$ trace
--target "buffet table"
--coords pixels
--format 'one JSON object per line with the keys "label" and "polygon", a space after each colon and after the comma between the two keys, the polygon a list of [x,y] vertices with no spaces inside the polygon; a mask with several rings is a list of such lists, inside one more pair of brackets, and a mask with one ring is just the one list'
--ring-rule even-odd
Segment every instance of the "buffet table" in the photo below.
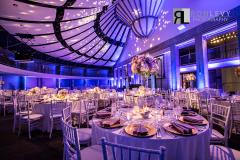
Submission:
{"label": "buffet table", "polygon": [[[210,155],[209,150],[209,142],[210,136],[209,125],[201,126],[194,126],[198,129],[198,133],[196,135],[188,136],[178,136],[174,134],[171,134],[165,130],[161,128],[161,137],[154,135],[152,137],[144,138],[135,137],[127,134],[124,129],[124,127],[112,129],[107,129],[100,127],[99,123],[100,119],[94,119],[92,129],[93,129],[92,136],[92,144],[100,144],[100,138],[105,137],[109,141],[114,143],[121,144],[138,147],[150,149],[159,149],[160,146],[163,146],[167,148],[166,155],[166,160],[174,160],[178,159],[185,160],[205,160],[209,159]],[[153,119],[142,120],[138,121],[139,123],[148,123],[153,124],[155,123]],[[164,118],[157,125],[162,125],[165,123]],[[155,158],[150,158],[153,159]]]}

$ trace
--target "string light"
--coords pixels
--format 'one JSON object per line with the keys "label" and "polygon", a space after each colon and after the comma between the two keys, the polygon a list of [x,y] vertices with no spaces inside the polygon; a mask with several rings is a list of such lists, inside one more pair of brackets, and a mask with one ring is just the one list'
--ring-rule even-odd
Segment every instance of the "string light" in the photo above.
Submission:
{"label": "string light", "polygon": [[237,32],[234,31],[234,32],[227,33],[223,35],[215,37],[212,39],[210,41],[211,44],[217,44],[226,40],[228,40],[237,38]]}

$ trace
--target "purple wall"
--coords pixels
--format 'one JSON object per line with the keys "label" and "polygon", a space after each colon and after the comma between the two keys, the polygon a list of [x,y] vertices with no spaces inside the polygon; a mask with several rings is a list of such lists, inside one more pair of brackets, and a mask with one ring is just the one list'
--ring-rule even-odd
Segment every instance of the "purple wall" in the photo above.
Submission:
{"label": "purple wall", "polygon": [[56,88],[56,79],[51,79],[45,78],[47,79],[42,79],[42,86],[45,86],[49,88]]}
{"label": "purple wall", "polygon": [[3,86],[3,89],[19,89],[21,85],[20,83],[21,79],[21,77],[13,75],[2,75],[4,76],[0,76],[5,83]]}
{"label": "purple wall", "polygon": [[28,89],[38,86],[38,79],[37,78],[27,77],[25,78],[26,82],[25,80],[26,87],[25,85],[26,89]]}

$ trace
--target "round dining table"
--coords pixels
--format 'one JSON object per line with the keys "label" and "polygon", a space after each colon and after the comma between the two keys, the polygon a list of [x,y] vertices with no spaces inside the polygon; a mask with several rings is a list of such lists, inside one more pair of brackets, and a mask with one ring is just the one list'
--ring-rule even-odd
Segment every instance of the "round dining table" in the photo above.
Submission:
{"label": "round dining table", "polygon": [[[182,136],[173,134],[166,131],[163,127],[161,130],[160,136],[157,134],[150,137],[143,138],[131,136],[125,132],[124,128],[126,125],[120,128],[110,129],[102,128],[99,124],[100,119],[94,118],[92,128],[92,144],[100,144],[101,137],[105,137],[107,141],[118,144],[143,148],[150,149],[158,150],[160,146],[164,146],[166,149],[166,160],[208,160],[210,156],[210,133],[209,124],[202,126],[194,126],[198,132],[196,135],[186,136]],[[145,123],[154,124],[156,121],[153,119],[145,119],[141,121],[135,120],[126,123],[136,123],[137,121],[140,123]],[[171,119],[169,116],[163,116],[161,120],[157,122],[158,125],[162,125]],[[170,116],[173,111],[166,111]],[[125,108],[125,111],[121,111],[122,113],[127,112]],[[123,159],[127,160],[128,156]]]}
{"label": "round dining table", "polygon": [[[49,132],[50,130],[50,121],[51,105],[52,105],[51,102],[42,102],[40,103],[36,103],[34,104],[32,109],[32,113],[38,114],[42,114],[43,115],[43,119],[41,128],[38,128],[41,130],[45,132]],[[62,115],[62,111],[66,106],[71,105],[73,109],[73,111],[78,110],[79,107],[81,107],[80,101],[69,101],[65,103],[61,103],[57,105],[57,111],[59,115]],[[57,123],[55,124],[54,125],[54,129],[59,130],[61,130],[61,125]]]}

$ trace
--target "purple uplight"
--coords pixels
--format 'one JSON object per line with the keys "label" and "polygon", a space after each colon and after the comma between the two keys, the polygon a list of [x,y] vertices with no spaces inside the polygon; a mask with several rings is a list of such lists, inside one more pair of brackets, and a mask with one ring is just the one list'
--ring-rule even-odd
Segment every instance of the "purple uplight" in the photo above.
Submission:
{"label": "purple uplight", "polygon": [[[208,69],[213,69],[227,67],[231,67],[240,65],[240,61],[238,57],[234,57],[236,58],[231,58],[218,60],[212,61],[208,63]],[[180,73],[183,73],[196,71],[197,67],[195,63],[194,65],[181,66],[180,69]]]}

